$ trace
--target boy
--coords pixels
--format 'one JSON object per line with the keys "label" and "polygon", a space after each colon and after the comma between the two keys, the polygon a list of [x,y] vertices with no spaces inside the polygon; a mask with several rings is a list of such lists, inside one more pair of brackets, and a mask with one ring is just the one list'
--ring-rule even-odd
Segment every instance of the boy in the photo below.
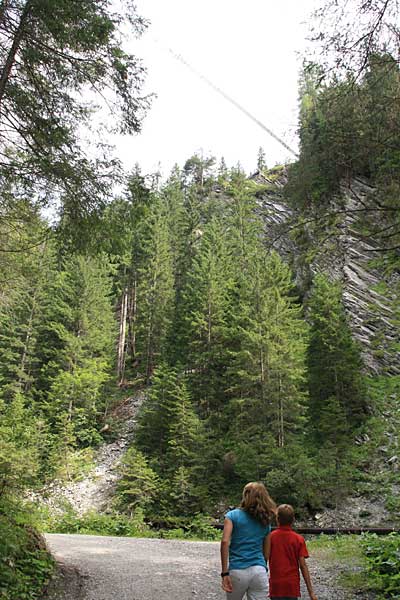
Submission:
{"label": "boy", "polygon": [[301,571],[311,600],[317,600],[312,587],[310,576],[305,559],[309,557],[304,538],[292,530],[292,525],[294,521],[294,508],[286,503],[277,507],[277,516],[278,528],[270,534],[267,541],[265,554],[270,566],[269,593],[271,600],[297,600],[300,596],[300,581],[299,568]]}

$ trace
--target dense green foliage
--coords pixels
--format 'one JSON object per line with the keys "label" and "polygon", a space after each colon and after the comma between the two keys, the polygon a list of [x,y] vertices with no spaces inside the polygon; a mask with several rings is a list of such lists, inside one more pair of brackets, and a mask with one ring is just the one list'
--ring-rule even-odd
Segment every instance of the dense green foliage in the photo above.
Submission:
{"label": "dense green foliage", "polygon": [[312,556],[329,569],[333,569],[338,572],[341,585],[351,593],[365,597],[373,597],[381,600],[398,598],[400,590],[399,579],[399,534],[393,533],[386,536],[379,536],[375,534],[324,536],[314,536],[306,542]]}
{"label": "dense green foliage", "polygon": [[367,560],[367,574],[373,588],[378,591],[378,598],[398,598],[400,593],[400,556],[399,552],[400,544],[400,538],[399,534],[394,533],[384,537],[379,537],[375,535],[371,535],[364,538],[362,542],[362,548]]}
{"label": "dense green foliage", "polygon": [[325,489],[331,489],[330,503],[337,503],[339,499],[347,495],[354,484],[354,474],[350,465],[354,462],[353,449],[349,444],[352,433],[366,421],[367,403],[366,387],[362,372],[362,363],[359,348],[352,338],[341,301],[341,290],[339,284],[330,282],[324,275],[320,274],[315,277],[308,303],[310,320],[310,340],[307,356],[309,379],[309,404],[310,434],[324,475]]}
{"label": "dense green foliage", "polygon": [[[257,185],[235,169],[212,177],[212,162],[194,157],[181,173],[177,167],[159,192],[145,192],[144,181],[137,173],[132,177],[127,199],[114,204],[120,214],[135,214],[137,224],[134,240],[119,220],[120,241],[130,240],[132,254],[115,247],[114,261],[126,284],[119,288],[119,377],[122,385],[151,381],[148,395],[140,414],[134,447],[126,455],[117,492],[119,509],[132,513],[139,507],[153,521],[190,515],[197,511],[212,511],[222,497],[234,502],[247,479],[265,479],[273,495],[299,505],[319,506],[343,496],[355,481],[359,459],[348,450],[366,419],[366,394],[359,351],[350,334],[343,309],[340,288],[321,277],[317,279],[307,307],[309,328],[295,291],[290,270],[275,253],[268,252],[264,244],[261,219],[257,214]],[[109,212],[110,227],[115,227],[117,213],[112,205]],[[341,427],[330,428],[331,419],[344,423]]]}
{"label": "dense green foliage", "polygon": [[[42,589],[52,568],[42,543],[31,528],[28,516],[15,499],[22,496],[27,486],[34,487],[50,477],[74,477],[91,454],[91,447],[101,439],[98,431],[107,408],[104,391],[112,369],[115,321],[110,300],[112,267],[109,258],[96,252],[94,256],[80,253],[79,248],[95,247],[95,226],[120,174],[118,162],[99,136],[97,147],[88,152],[89,144],[82,139],[93,124],[92,117],[100,98],[108,97],[102,106],[111,108],[114,131],[137,132],[148,101],[141,92],[144,71],[140,61],[125,51],[120,41],[128,26],[132,35],[139,35],[146,24],[129,0],[120,3],[119,10],[109,0],[91,1],[6,0],[0,3],[0,240],[0,597],[18,600],[42,597]],[[48,208],[60,236],[56,241],[51,227],[41,213]]]}
{"label": "dense green foliage", "polygon": [[[387,509],[398,513],[399,501],[395,479],[399,430],[399,379],[391,373],[368,377],[346,320],[341,287],[322,274],[311,276],[301,300],[289,265],[267,246],[259,199],[266,190],[238,168],[228,169],[223,160],[217,169],[213,157],[191,156],[182,169],[176,166],[165,184],[148,180],[137,167],[113,198],[108,183],[120,183],[118,168],[109,155],[90,162],[79,148],[78,134],[89,121],[91,108],[81,103],[79,92],[89,85],[94,91],[112,88],[118,101],[120,131],[137,131],[147,101],[140,97],[142,66],[120,48],[119,35],[124,19],[111,11],[111,2],[45,2],[29,0],[0,4],[0,33],[16,45],[0,44],[3,68],[0,78],[0,119],[8,125],[0,130],[2,193],[0,207],[0,560],[0,593],[7,599],[34,598],[52,568],[15,498],[54,479],[71,481],[81,476],[105,435],[117,436],[113,411],[120,400],[146,389],[134,441],[122,460],[113,513],[78,516],[68,509],[59,517],[47,515],[41,525],[52,531],[124,535],[153,535],[150,526],[170,529],[164,536],[214,538],[207,514],[220,515],[229,503],[236,503],[245,482],[262,479],[276,501],[293,503],[301,513],[335,506],[353,491],[375,497],[382,491]],[[400,324],[398,269],[400,173],[399,68],[388,53],[373,52],[359,77],[325,77],[316,64],[306,70],[301,83],[300,159],[289,168],[288,193],[298,222],[293,231],[307,267],[318,243],[312,226],[335,239],[342,212],[349,209],[333,199],[343,182],[361,175],[377,186],[353,223],[359,237],[380,244],[379,268],[393,277],[393,326]],[[375,585],[384,593],[397,593],[397,537],[383,541],[370,538],[365,547]],[[51,229],[41,208],[57,205],[61,217]],[[138,34],[144,25],[128,1],[127,17]],[[259,151],[258,168],[267,174],[264,151]],[[393,339],[387,351],[399,351],[398,339]]]}
{"label": "dense green foliage", "polygon": [[28,511],[23,511],[15,504],[1,497],[0,505],[0,597],[5,600],[40,600],[45,586],[49,581],[54,569],[54,565],[45,548],[44,543],[29,524],[31,520]]}
{"label": "dense green foliage", "polygon": [[[125,196],[115,200],[104,213],[101,226],[107,234],[95,253],[65,252],[61,235],[1,263],[4,280],[8,281],[14,273],[14,286],[6,289],[0,309],[3,357],[0,367],[2,382],[2,471],[7,493],[54,478],[73,479],[84,470],[94,447],[102,440],[101,432],[116,393],[116,386],[134,388],[150,384],[139,419],[135,443],[124,459],[116,499],[118,509],[133,515],[139,510],[154,521],[212,511],[221,499],[234,502],[247,479],[264,479],[275,497],[303,506],[317,507],[343,495],[354,481],[357,460],[348,451],[365,419],[366,392],[362,384],[361,365],[357,347],[351,339],[341,303],[340,289],[318,277],[307,307],[309,326],[297,297],[288,265],[264,246],[261,217],[257,214],[257,185],[236,169],[213,175],[213,161],[193,158],[181,173],[177,167],[160,191],[152,191],[138,171],[131,176]],[[344,425],[328,430],[331,418]],[[29,239],[30,225],[26,224],[24,235]],[[36,215],[37,227],[45,225]]]}
{"label": "dense green foliage", "polygon": [[129,31],[132,36],[138,36],[146,25],[130,0],[122,0],[118,11],[110,0],[14,0],[2,2],[0,9],[0,117],[2,125],[0,133],[0,178],[2,190],[1,208],[7,216],[7,221],[1,223],[10,227],[16,198],[29,199],[30,204],[38,206],[55,206],[62,211],[64,227],[78,244],[77,228],[86,233],[88,217],[96,213],[107,197],[118,175],[118,162],[112,159],[111,149],[99,140],[98,149],[90,158],[82,141],[87,127],[93,127],[92,118],[101,98],[108,96],[103,103],[103,114],[107,106],[112,114],[113,130],[125,133],[137,132],[149,100],[141,94],[144,70],[139,59],[125,51],[121,42],[123,32]]}
{"label": "dense green foliage", "polygon": [[339,571],[341,584],[351,592],[368,597],[372,596],[380,600],[398,598],[400,590],[399,575],[399,534],[393,533],[386,536],[372,534],[364,534],[360,536],[347,535],[343,536],[321,536],[310,539],[308,543],[310,554],[329,567]]}
{"label": "dense green foliage", "polygon": [[48,532],[73,534],[102,535],[129,537],[143,537],[173,539],[200,540],[208,540],[213,541],[220,540],[221,532],[213,526],[213,519],[207,515],[198,513],[191,517],[171,517],[162,523],[156,528],[151,528],[146,521],[143,510],[137,508],[134,514],[130,516],[116,512],[110,512],[106,514],[91,511],[80,516],[76,515],[70,508],[66,508],[63,514],[58,516],[42,510],[38,518],[38,523],[40,527]]}
{"label": "dense green foliage", "polygon": [[[301,153],[298,161],[291,166],[287,193],[294,207],[301,211],[301,218],[309,223],[309,232],[325,237],[328,233],[334,240],[338,233],[334,228],[342,222],[346,215],[354,219],[354,227],[360,238],[378,247],[380,252],[386,252],[385,261],[390,259],[389,251],[393,250],[393,257],[398,268],[398,251],[400,240],[399,205],[400,191],[400,118],[398,108],[398,100],[400,89],[400,72],[397,60],[389,54],[375,51],[369,54],[362,77],[355,79],[352,73],[340,78],[333,75],[328,78],[320,66],[315,64],[306,66],[300,86],[300,125],[299,129]],[[350,188],[353,177],[367,178],[371,187],[376,186],[358,207],[346,206],[339,198],[340,185],[347,184]]]}
{"label": "dense green foliage", "polygon": [[135,515],[131,517],[115,512],[108,514],[103,514],[91,511],[81,516],[77,515],[67,506],[62,514],[56,515],[42,511],[39,520],[40,527],[48,532],[76,534],[75,533],[91,535],[104,535],[130,537],[153,537],[156,535],[144,521],[144,515],[140,510],[136,511]]}
{"label": "dense green foliage", "polygon": [[400,125],[397,102],[400,85],[400,75],[397,63],[390,55],[370,55],[367,71],[362,80],[356,83],[350,78],[342,80],[335,79],[321,83],[321,69],[316,65],[311,65],[305,71],[300,88],[300,128],[301,152],[299,161],[292,167],[292,186],[294,199],[306,207],[313,204],[324,205],[332,198],[343,178],[363,175],[386,187],[398,181],[398,164],[400,145]]}

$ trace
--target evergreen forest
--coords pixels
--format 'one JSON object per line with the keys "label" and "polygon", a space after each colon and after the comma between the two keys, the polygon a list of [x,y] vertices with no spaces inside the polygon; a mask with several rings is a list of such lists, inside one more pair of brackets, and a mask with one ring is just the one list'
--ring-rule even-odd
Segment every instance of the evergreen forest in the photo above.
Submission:
{"label": "evergreen forest", "polygon": [[[162,181],[157,174],[143,174],[139,164],[127,174],[106,143],[99,143],[88,158],[83,138],[90,130],[93,109],[84,99],[83,91],[107,94],[115,131],[138,134],[152,100],[142,92],[144,65],[120,47],[120,30],[128,25],[137,37],[147,25],[128,0],[118,14],[107,0],[17,0],[0,2],[0,284],[0,597],[8,599],[37,598],[53,567],[36,530],[47,529],[49,515],[28,500],[54,482],[78,482],[91,468],[98,448],[119,438],[122,424],[117,412],[127,399],[143,395],[134,435],[123,458],[107,519],[120,524],[134,523],[142,531],[204,529],[221,517],[228,506],[236,505],[247,481],[263,481],[274,499],[293,504],[300,519],[309,522],[320,512],[341,509],[354,496],[379,506],[392,526],[399,526],[400,490],[398,483],[400,412],[399,324],[400,262],[400,74],[398,56],[390,45],[357,45],[362,55],[350,68],[342,59],[332,68],[321,61],[305,63],[299,85],[299,157],[290,164],[267,166],[261,149],[251,174],[219,157],[192,154]],[[357,324],[347,301],[346,280],[330,268],[350,215],[352,239],[373,248],[370,263],[378,282],[367,302],[374,331],[366,348],[357,332],[369,323]],[[270,228],[271,203],[282,202],[290,215],[282,228]],[[356,180],[370,189],[355,208],[345,199]],[[57,530],[71,531],[80,519],[66,505]]]}

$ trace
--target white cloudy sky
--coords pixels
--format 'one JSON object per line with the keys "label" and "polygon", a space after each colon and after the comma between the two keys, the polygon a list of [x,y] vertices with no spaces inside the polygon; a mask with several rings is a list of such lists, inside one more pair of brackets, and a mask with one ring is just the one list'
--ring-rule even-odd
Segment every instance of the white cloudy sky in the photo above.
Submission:
{"label": "white cloudy sky", "polygon": [[142,39],[130,43],[130,50],[143,58],[148,71],[146,90],[157,94],[139,136],[116,140],[118,154],[129,169],[138,161],[145,174],[155,171],[160,163],[165,176],[174,163],[183,164],[196,150],[219,158],[223,155],[228,165],[235,165],[239,161],[248,173],[255,169],[258,147],[264,147],[268,166],[290,159],[290,154],[259,127],[209,87],[169,53],[168,48],[179,54],[196,69],[222,89],[296,150],[297,102],[297,86],[302,54],[306,45],[307,21],[318,0],[191,0],[137,0],[138,13],[152,21]]}

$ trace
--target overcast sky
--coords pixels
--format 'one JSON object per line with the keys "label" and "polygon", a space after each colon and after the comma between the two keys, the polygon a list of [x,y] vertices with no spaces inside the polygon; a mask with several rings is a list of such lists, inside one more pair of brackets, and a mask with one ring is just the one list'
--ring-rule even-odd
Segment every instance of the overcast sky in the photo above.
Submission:
{"label": "overcast sky", "polygon": [[296,150],[298,79],[306,44],[307,24],[311,12],[318,0],[200,0],[137,0],[138,13],[150,20],[151,24],[141,39],[131,43],[129,49],[142,58],[148,71],[146,90],[157,95],[143,125],[142,133],[137,136],[116,139],[118,154],[129,169],[138,161],[145,174],[156,171],[160,162],[163,175],[167,175],[175,162],[181,165],[196,151],[203,151],[204,155],[223,156],[230,167],[240,162],[247,173],[255,170],[258,148],[264,147],[268,167],[288,160],[292,156],[282,146],[170,54],[169,47],[230,96]]}

